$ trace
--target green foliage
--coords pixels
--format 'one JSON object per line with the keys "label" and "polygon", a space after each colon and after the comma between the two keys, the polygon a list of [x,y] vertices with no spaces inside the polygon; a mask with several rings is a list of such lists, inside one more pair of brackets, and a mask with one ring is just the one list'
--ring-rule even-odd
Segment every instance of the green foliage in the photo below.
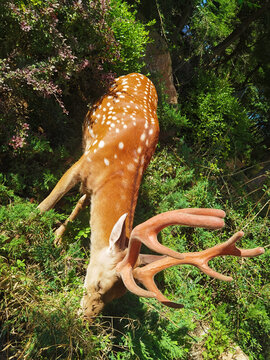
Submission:
{"label": "green foliage", "polygon": [[140,72],[145,64],[141,60],[144,55],[146,45],[149,41],[147,26],[153,25],[153,21],[145,25],[136,20],[136,11],[133,9],[125,2],[117,0],[111,0],[110,4],[111,6],[111,26],[116,40],[120,45],[119,50],[121,62],[114,67],[115,71],[120,74],[125,74],[129,72]]}
{"label": "green foliage", "polygon": [[216,45],[227,36],[231,33],[237,21],[237,17],[239,9],[239,5],[237,0],[234,0],[229,2],[225,0],[211,1],[212,0],[205,2],[202,6],[198,6],[198,10],[192,20],[190,27],[190,32],[196,31],[196,54],[202,55],[208,48],[211,52],[211,47]]}
{"label": "green foliage", "polygon": [[[163,277],[157,276],[158,281],[166,290],[166,295],[170,298],[171,294],[188,309],[197,310],[202,320],[211,325],[210,329],[203,339],[202,351],[205,359],[216,359],[226,350],[230,348],[231,341],[236,341],[252,360],[260,356],[263,360],[263,344],[267,344],[269,332],[269,306],[267,264],[269,253],[256,258],[240,260],[236,257],[219,258],[212,260],[211,265],[218,271],[231,276],[235,279],[233,283],[226,283],[218,281],[210,281],[208,277],[201,273],[195,268],[188,266],[166,270]],[[254,211],[258,211],[260,207],[250,209],[249,199],[243,199],[234,193],[234,202],[230,207],[222,201],[224,194],[220,189],[224,179],[223,175],[210,169],[212,176],[209,176],[207,167],[194,171],[194,166],[191,162],[192,154],[181,151],[180,143],[175,140],[175,146],[169,150],[166,146],[159,150],[149,167],[141,189],[141,200],[138,205],[137,214],[138,222],[160,212],[187,207],[207,207],[224,209],[227,213],[225,230],[212,232],[201,229],[184,229],[176,226],[162,230],[162,243],[180,252],[196,251],[211,247],[222,241],[226,240],[233,233],[245,225],[245,236],[240,247],[251,248],[258,246],[267,246],[269,237],[269,219],[265,217],[254,220]],[[233,208],[236,202],[237,210]],[[232,186],[227,183],[227,188]],[[150,209],[155,209],[153,214]]]}
{"label": "green foliage", "polygon": [[[184,309],[178,310],[165,308],[152,299],[140,299],[130,294],[108,305],[103,315],[89,328],[81,319],[78,313],[88,255],[84,251],[85,238],[89,236],[88,220],[86,212],[68,228],[62,249],[54,247],[53,227],[63,216],[51,211],[41,215],[36,211],[34,206],[18,197],[7,186],[1,185],[1,197],[6,205],[0,211],[1,231],[1,302],[0,309],[3,322],[1,339],[6,357],[46,358],[111,359],[187,359],[193,345],[201,340],[201,351],[205,359],[217,359],[221,353],[231,347],[231,342],[235,341],[248,353],[251,359],[264,359],[263,352],[269,330],[269,291],[267,281],[269,270],[269,253],[255,259],[221,258],[212,261],[210,265],[220,272],[232,275],[236,280],[232,283],[212,281],[197,269],[189,266],[174,267],[155,277],[157,284],[167,297],[185,305]],[[226,240],[243,222],[249,224],[241,247],[249,248],[268,244],[269,234],[269,219],[258,218],[254,221],[252,212],[246,220],[250,201],[244,199],[237,211],[222,203],[223,195],[219,188],[219,174],[210,180],[204,170],[196,171],[191,161],[192,151],[182,153],[180,141],[178,146],[171,147],[161,146],[147,172],[142,187],[135,220],[139,222],[157,213],[181,207],[221,207],[227,209],[227,226],[224,231],[214,232],[205,230],[176,227],[164,229],[161,236],[162,243],[179,251],[198,251]],[[196,336],[197,322],[204,322],[210,330],[201,338]]]}
{"label": "green foliage", "polygon": [[[0,38],[2,46],[0,52],[0,162],[6,173],[8,182],[13,182],[15,193],[37,198],[42,190],[47,190],[52,187],[53,181],[59,177],[59,161],[67,160],[67,166],[76,158],[75,149],[80,153],[81,135],[81,124],[87,111],[87,106],[102,94],[117,74],[140,70],[143,65],[142,58],[148,40],[148,28],[151,24],[145,25],[137,20],[135,10],[120,0],[71,2],[59,0],[45,1],[33,1],[3,0],[0,5]],[[43,179],[44,163],[50,168]]]}
{"label": "green foliage", "polygon": [[[13,197],[12,203],[1,209],[0,220],[3,227],[0,236],[1,259],[0,266],[1,302],[0,309],[2,322],[1,341],[3,345],[3,353],[6,358],[23,356],[29,358],[52,359],[56,358],[97,359],[101,358],[108,359],[152,359],[159,353],[160,359],[175,358],[184,359],[190,345],[187,330],[192,327],[191,318],[181,319],[180,314],[175,314],[180,321],[176,327],[162,312],[160,304],[153,312],[147,311],[148,306],[140,302],[137,297],[131,297],[122,305],[115,303],[110,310],[113,315],[107,314],[109,323],[106,323],[106,316],[98,321],[90,329],[82,320],[78,314],[82,292],[83,277],[87,260],[80,241],[86,235],[79,231],[74,243],[66,243],[64,250],[57,248],[53,245],[54,236],[52,230],[53,224],[62,217],[51,211],[44,214],[39,214],[33,205],[14,196],[12,191],[3,186],[2,195]],[[164,326],[168,327],[168,333],[163,331]],[[110,321],[115,322],[113,327]],[[114,318],[116,313],[119,317]]]}
{"label": "green foliage", "polygon": [[186,112],[192,116],[193,122],[193,138],[197,139],[203,151],[209,151],[209,143],[213,153],[207,156],[214,156],[219,160],[223,161],[234,156],[241,156],[244,160],[248,160],[251,149],[257,136],[252,131],[254,124],[254,120],[249,116],[247,111],[235,96],[233,88],[228,80],[209,75],[202,74],[199,78],[196,84],[197,91],[193,91],[193,96],[185,109]]}
{"label": "green foliage", "polygon": [[168,103],[168,100],[164,93],[164,89],[162,87],[162,91],[160,95],[158,106],[158,116],[161,129],[162,132],[168,132],[172,130],[179,131],[179,132],[183,130],[184,129],[189,129],[191,125],[189,119],[183,113],[180,105],[172,105]]}
{"label": "green foliage", "polygon": [[204,344],[205,349],[202,354],[204,360],[205,359],[217,359],[228,349],[230,342],[229,338],[227,334],[228,332],[224,326],[217,320],[214,317],[212,321],[212,326],[205,339]]}
{"label": "green foliage", "polygon": [[[96,353],[95,342],[96,337],[85,327],[77,313],[82,293],[82,282],[77,272],[80,267],[80,256],[83,261],[85,256],[80,248],[76,247],[76,243],[71,245],[64,253],[53,245],[54,236],[52,230],[52,225],[62,217],[50,211],[41,216],[33,205],[16,198],[8,207],[2,207],[0,213],[0,221],[3,226],[0,235],[0,245],[1,253],[0,262],[1,304],[0,308],[2,321],[1,342],[4,346],[2,352],[8,358],[12,356],[16,357],[21,356],[28,358],[52,359],[57,357],[64,358],[91,358]],[[5,196],[12,196],[12,191],[5,189]]]}
{"label": "green foliage", "polygon": [[[166,308],[152,299],[142,299],[130,294],[110,304],[92,326],[84,323],[80,314],[80,308],[85,272],[89,257],[89,209],[84,210],[78,219],[68,225],[61,249],[54,246],[54,230],[72,209],[79,195],[67,197],[55,209],[40,215],[35,206],[53,187],[62,174],[80,156],[81,122],[89,104],[102,93],[114,77],[128,72],[143,71],[145,46],[149,42],[148,31],[152,25],[165,38],[172,55],[173,73],[179,96],[179,106],[169,105],[165,96],[160,93],[158,114],[161,126],[161,141],[142,183],[135,219],[135,225],[158,213],[179,208],[194,207],[220,208],[226,210],[226,227],[221,231],[212,231],[175,226],[164,229],[160,235],[160,242],[180,252],[197,252],[226,240],[237,230],[244,229],[245,235],[238,246],[246,248],[269,245],[269,194],[267,172],[259,173],[267,163],[269,155],[269,62],[269,11],[264,11],[259,18],[255,16],[267,1],[206,1],[150,0],[146,2],[114,0],[109,1],[3,0],[0,4],[0,163],[1,167],[0,182],[0,287],[1,357],[32,359],[177,359],[189,360],[195,345],[205,359],[216,359],[235,344],[239,345],[251,360],[268,360],[270,324],[269,313],[269,251],[257,258],[222,257],[212,260],[210,266],[220,272],[233,277],[231,284],[211,279],[190,265],[170,268],[156,276],[157,285],[167,297],[184,305],[180,310]],[[207,329],[202,336],[198,331],[200,323]],[[253,185],[252,177],[265,182]],[[251,15],[255,19],[247,25]]]}

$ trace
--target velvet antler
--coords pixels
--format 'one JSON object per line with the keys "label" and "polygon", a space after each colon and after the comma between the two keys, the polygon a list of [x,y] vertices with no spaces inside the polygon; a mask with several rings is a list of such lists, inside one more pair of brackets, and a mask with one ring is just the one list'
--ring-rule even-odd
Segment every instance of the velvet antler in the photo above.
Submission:
{"label": "velvet antler", "polygon": [[[139,296],[148,297],[154,297],[165,305],[177,308],[182,307],[182,305],[169,301],[159,290],[154,281],[154,276],[159,272],[174,265],[187,264],[194,265],[208,275],[221,280],[231,281],[232,278],[216,272],[208,266],[208,262],[213,258],[218,256],[229,255],[244,257],[250,257],[257,256],[264,253],[264,248],[258,248],[245,250],[237,248],[234,244],[245,234],[240,231],[235,234],[226,242],[200,252],[188,253],[179,253],[160,244],[157,239],[157,234],[164,228],[170,225],[181,225],[195,227],[201,227],[211,229],[217,229],[224,226],[224,220],[225,214],[222,210],[208,209],[180,209],[182,210],[171,211],[158,215],[135,227],[131,234],[128,251],[122,262],[117,266],[117,270],[120,274],[127,289]],[[141,242],[151,249],[165,256],[143,255],[144,259],[143,262],[148,264],[142,267],[138,267],[138,261],[141,244]],[[142,288],[137,285],[134,279],[142,283],[147,290]]]}

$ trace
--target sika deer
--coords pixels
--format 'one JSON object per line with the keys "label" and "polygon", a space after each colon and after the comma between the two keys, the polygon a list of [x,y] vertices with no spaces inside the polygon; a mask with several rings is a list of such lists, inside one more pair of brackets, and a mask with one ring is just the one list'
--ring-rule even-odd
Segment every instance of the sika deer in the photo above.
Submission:
{"label": "sika deer", "polygon": [[[209,209],[184,209],[172,211],[158,215],[138,226],[132,231],[133,218],[142,176],[154,152],[158,140],[159,128],[156,112],[157,108],[157,96],[155,88],[151,81],[143,75],[134,73],[117,78],[109,90],[86,116],[83,129],[83,140],[84,154],[63,176],[50,194],[38,207],[42,212],[51,209],[61,197],[77,183],[81,181],[83,195],[67,221],[57,230],[57,236],[61,236],[68,221],[73,219],[81,208],[91,200],[91,255],[85,281],[85,294],[82,300],[83,313],[89,320],[100,312],[106,303],[123,295],[127,289],[140,296],[153,297],[169,306],[176,307],[182,306],[169,301],[160,293],[155,284],[153,278],[156,273],[170,266],[181,264],[192,264],[211,276],[226,280],[232,279],[215,272],[208,267],[207,263],[213,257],[223,255],[246,256],[257,256],[265,251],[261,248],[246,250],[237,249],[234,244],[242,235],[241,231],[226,242],[201,252],[191,253],[178,253],[160,244],[157,239],[157,233],[165,227],[173,224],[214,229],[221,228],[224,224],[225,213],[221,210]],[[151,249],[165,256],[139,254],[142,242]],[[136,279],[144,285],[146,290],[138,286],[134,279]]]}

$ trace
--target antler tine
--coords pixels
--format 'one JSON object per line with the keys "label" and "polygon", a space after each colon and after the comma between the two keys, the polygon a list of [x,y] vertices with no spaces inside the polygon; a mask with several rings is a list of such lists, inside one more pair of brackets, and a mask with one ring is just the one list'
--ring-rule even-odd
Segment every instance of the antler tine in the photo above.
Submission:
{"label": "antler tine", "polygon": [[[142,242],[152,250],[164,255],[167,255],[178,260],[185,258],[185,254],[181,254],[160,244],[157,239],[157,234],[164,228],[170,225],[176,225],[176,224],[195,227],[203,227],[212,229],[216,229],[224,226],[223,218],[225,217],[225,213],[221,210],[209,209],[182,209],[180,210],[170,211],[156,216],[134,228],[131,234],[127,253],[124,259],[117,265],[116,269],[120,274],[125,285],[128,290],[140,296],[149,297],[155,297],[169,306],[180,307],[180,305],[169,302],[159,291],[150,275],[143,283],[148,290],[145,290],[139,287],[134,280],[132,272],[134,267],[138,261],[141,246]],[[152,262],[150,266],[159,261],[159,260]],[[143,278],[147,278],[146,274]]]}
{"label": "antler tine", "polygon": [[231,238],[224,243],[216,245],[215,247],[221,250],[222,252],[221,256],[222,255],[230,255],[242,257],[255,257],[260,255],[264,253],[264,248],[260,247],[255,248],[251,249],[244,249],[238,248],[234,245],[239,239],[243,237],[244,233],[243,231],[238,231],[240,232],[235,233]]}
{"label": "antler tine", "polygon": [[209,209],[181,209],[179,210],[169,211],[155,216],[134,228],[131,234],[129,249],[129,253],[133,252],[134,243],[138,242],[142,243],[152,250],[164,255],[171,256],[179,259],[183,259],[183,255],[160,244],[157,239],[157,235],[162,229],[171,225],[182,225],[192,227],[201,227],[211,229],[217,229],[223,227],[225,214],[223,210]]}
{"label": "antler tine", "polygon": [[137,296],[146,297],[156,297],[156,296],[155,292],[145,290],[138,286],[135,281],[133,275],[133,271],[132,267],[128,264],[121,269],[121,277],[123,281],[124,284],[129,291],[137,295]]}
{"label": "antler tine", "polygon": [[[162,259],[168,258],[168,257],[152,255],[146,255],[142,254],[142,256],[146,258],[146,263],[153,263],[148,272],[145,265],[143,268],[137,268],[133,270],[130,264],[123,267],[121,271],[121,276],[124,284],[129,291],[141,297],[155,298],[161,302],[165,305],[169,307],[176,308],[182,308],[183,305],[176,303],[172,302],[165,297],[159,290],[156,285],[153,279],[154,276],[158,271],[155,272],[153,266],[157,265],[158,261]],[[143,289],[136,284],[134,277],[143,284],[147,290]],[[171,259],[175,260],[177,259],[169,258]],[[142,271],[145,269],[147,271]]]}
{"label": "antler tine", "polygon": [[[219,273],[213,270],[208,266],[208,262],[213,258],[218,256],[229,255],[241,257],[253,257],[258,256],[264,253],[264,249],[260,247],[252,249],[241,249],[236,247],[235,244],[237,241],[243,237],[244,233],[243,231],[239,231],[233,235],[230,239],[223,243],[215,246],[209,249],[207,249],[199,253],[202,258],[202,263],[192,264],[199,268],[202,271],[208,275],[215,278],[226,281],[233,281],[232,277],[226,276]],[[191,253],[190,254],[191,257]]]}
{"label": "antler tine", "polygon": [[195,208],[191,209],[183,209],[166,212],[155,216],[134,228],[131,234],[127,253],[124,259],[117,266],[117,271],[120,271],[127,263],[134,267],[138,259],[142,243],[152,250],[164,255],[171,256],[179,259],[183,259],[183,255],[159,243],[157,239],[157,234],[164,228],[171,225],[181,225],[195,227],[202,227],[212,229],[217,229],[224,226],[224,222],[225,212],[221,210],[211,209],[198,209]]}
{"label": "antler tine", "polygon": [[178,259],[170,257],[163,257],[141,268],[136,268],[133,272],[134,278],[141,282],[147,289],[156,294],[156,299],[160,301],[165,305],[172,307],[180,307],[182,306],[166,299],[156,286],[154,280],[154,276],[159,272],[174,265],[187,264],[196,266],[203,272],[212,277],[226,281],[233,281],[232,277],[223,275],[215,271],[208,266],[208,262],[215,257],[225,255],[230,255],[242,257],[251,257],[258,256],[264,253],[264,249],[260,247],[252,249],[240,249],[235,246],[235,243],[245,234],[241,231],[236,233],[228,240],[226,242],[200,252],[188,253],[184,253],[185,259]]}
{"label": "antler tine", "polygon": [[[133,270],[133,277],[143,284],[145,288],[155,294],[155,298],[166,306],[174,308],[183,308],[183,305],[171,301],[166,298],[160,291],[157,287],[154,280],[154,276],[164,268],[169,267],[175,265],[174,262],[178,263],[184,260],[179,260],[174,258],[161,256],[160,259],[153,262],[141,268],[137,268]],[[170,265],[171,260],[172,264]]]}

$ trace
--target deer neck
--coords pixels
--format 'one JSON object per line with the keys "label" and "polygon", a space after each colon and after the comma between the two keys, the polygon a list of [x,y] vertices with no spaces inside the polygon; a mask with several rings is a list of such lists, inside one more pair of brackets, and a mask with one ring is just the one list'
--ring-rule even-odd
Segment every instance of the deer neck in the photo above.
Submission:
{"label": "deer neck", "polygon": [[117,172],[114,177],[110,176],[110,179],[104,181],[104,184],[92,192],[91,201],[91,218],[90,222],[91,230],[91,253],[102,250],[109,245],[109,240],[111,232],[115,224],[122,215],[126,213],[128,214],[126,222],[126,235],[128,239],[132,229],[134,214],[138,196],[139,185],[141,181],[141,177],[140,173],[136,178],[126,178],[124,170]]}

